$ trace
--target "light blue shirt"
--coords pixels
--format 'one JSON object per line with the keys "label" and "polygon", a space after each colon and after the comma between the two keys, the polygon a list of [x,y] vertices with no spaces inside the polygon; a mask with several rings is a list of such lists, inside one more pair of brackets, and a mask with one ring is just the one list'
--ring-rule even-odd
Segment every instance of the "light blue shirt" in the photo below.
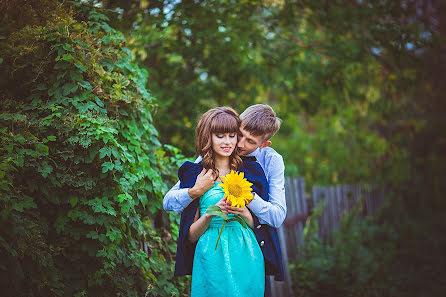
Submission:
{"label": "light blue shirt", "polygon": [[[280,227],[286,216],[286,205],[284,183],[284,172],[285,168],[282,156],[270,147],[259,149],[246,156],[254,156],[265,172],[269,187],[269,197],[268,202],[264,200],[255,193],[254,198],[247,206],[259,219],[260,223],[269,225],[276,228]],[[180,182],[176,183],[165,196],[163,200],[163,206],[165,210],[171,210],[177,213],[181,213],[193,200],[188,193],[188,188],[179,189]],[[201,161],[200,155],[195,162]]]}

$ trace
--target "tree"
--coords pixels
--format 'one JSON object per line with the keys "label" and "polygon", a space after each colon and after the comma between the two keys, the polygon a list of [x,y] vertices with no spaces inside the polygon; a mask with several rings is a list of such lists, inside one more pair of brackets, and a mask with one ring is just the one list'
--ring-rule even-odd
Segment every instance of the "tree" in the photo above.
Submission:
{"label": "tree", "polygon": [[123,35],[109,26],[107,17],[98,9],[83,5],[61,6],[56,0],[43,1],[7,3],[1,19],[6,33],[0,45],[1,66],[0,119],[0,221],[1,225],[0,254],[5,261],[1,268],[2,290],[6,295],[49,296],[105,296],[121,294],[127,296],[169,296],[173,293],[179,295],[185,285],[182,281],[168,282],[173,272],[174,239],[162,226],[169,227],[170,220],[162,224],[162,197],[167,188],[165,181],[171,179],[181,156],[171,157],[170,151],[176,149],[160,145],[158,133],[152,123],[153,99],[146,88],[147,72],[133,63]]}

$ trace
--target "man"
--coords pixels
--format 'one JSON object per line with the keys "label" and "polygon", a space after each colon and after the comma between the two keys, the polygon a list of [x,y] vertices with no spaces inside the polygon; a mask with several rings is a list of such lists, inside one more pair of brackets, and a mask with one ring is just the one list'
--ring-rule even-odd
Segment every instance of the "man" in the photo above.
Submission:
{"label": "man", "polygon": [[[280,129],[280,120],[269,105],[258,104],[248,107],[240,116],[242,123],[240,130],[242,135],[237,143],[240,155],[247,157],[254,157],[264,170],[269,186],[269,197],[260,197],[256,194],[247,207],[258,217],[261,224],[266,224],[277,229],[283,222],[286,215],[286,206],[284,184],[284,165],[283,158],[273,149],[269,147],[271,144],[270,138]],[[195,185],[191,188],[179,189],[179,181],[165,196],[163,202],[163,206],[165,210],[171,210],[177,213],[181,213],[193,200],[201,196],[214,185],[214,179],[212,175],[212,170],[203,170],[197,178]],[[200,155],[196,161],[197,162],[201,161]]]}
{"label": "man", "polygon": [[[258,104],[248,107],[240,116],[242,122],[240,130],[242,134],[237,144],[240,156],[247,158],[254,158],[261,166],[265,174],[268,184],[268,197],[260,197],[254,193],[254,198],[247,206],[256,217],[253,229],[265,259],[265,297],[271,296],[269,277],[273,275],[276,280],[284,280],[284,274],[278,236],[276,230],[283,222],[286,216],[286,206],[284,184],[284,165],[283,158],[273,149],[269,147],[271,143],[270,139],[280,128],[280,121],[271,107],[267,105]],[[192,202],[214,186],[214,179],[212,170],[203,170],[197,177],[192,188],[180,188],[180,181],[164,196],[163,204],[164,210],[172,210],[177,213],[181,213]],[[237,208],[227,205],[220,206],[223,210],[228,209],[236,211]],[[199,156],[195,162],[199,162],[203,159]]]}

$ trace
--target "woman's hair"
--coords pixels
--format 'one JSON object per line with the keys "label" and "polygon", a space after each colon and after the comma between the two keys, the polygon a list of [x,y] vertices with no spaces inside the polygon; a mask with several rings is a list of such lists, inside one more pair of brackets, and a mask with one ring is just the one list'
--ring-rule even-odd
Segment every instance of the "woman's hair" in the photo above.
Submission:
{"label": "woman's hair", "polygon": [[[219,171],[215,166],[215,154],[212,148],[212,134],[225,133],[235,133],[240,136],[240,127],[241,121],[237,112],[229,107],[217,107],[208,111],[201,116],[197,125],[196,132],[196,140],[195,144],[197,153],[203,157],[202,164],[205,169],[212,169],[217,179],[219,175]],[[230,166],[230,170],[238,170],[242,163],[242,161],[238,153],[237,144],[229,158]]]}

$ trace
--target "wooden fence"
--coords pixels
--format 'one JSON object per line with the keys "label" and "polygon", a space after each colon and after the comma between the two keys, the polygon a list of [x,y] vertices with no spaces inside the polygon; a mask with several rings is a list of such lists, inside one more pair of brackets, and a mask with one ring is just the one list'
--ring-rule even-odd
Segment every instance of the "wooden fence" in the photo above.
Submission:
{"label": "wooden fence", "polygon": [[288,263],[294,262],[298,256],[299,247],[304,241],[303,234],[303,230],[305,226],[306,220],[311,213],[313,206],[317,205],[320,201],[325,200],[325,205],[321,215],[318,219],[319,227],[319,236],[322,238],[328,238],[331,232],[339,227],[340,221],[344,212],[350,212],[359,199],[363,199],[362,215],[373,215],[378,208],[383,203],[384,197],[383,191],[376,186],[345,185],[341,185],[325,187],[312,187],[312,197],[305,194],[304,178],[286,178],[285,183],[285,187],[287,207],[287,215],[283,224],[278,230],[285,274],[285,280],[282,282],[270,281],[272,292],[272,297],[282,297],[293,296],[290,274]]}

